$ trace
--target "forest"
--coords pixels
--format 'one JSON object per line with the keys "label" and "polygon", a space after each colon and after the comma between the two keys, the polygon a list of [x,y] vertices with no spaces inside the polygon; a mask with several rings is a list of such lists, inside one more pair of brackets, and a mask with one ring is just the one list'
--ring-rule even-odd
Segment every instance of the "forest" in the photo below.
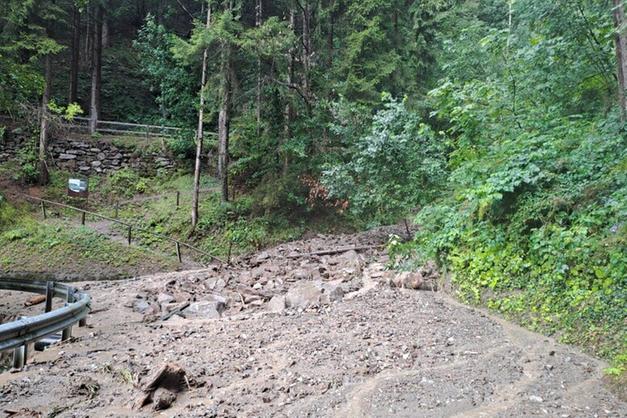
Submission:
{"label": "forest", "polygon": [[[404,225],[405,233],[387,243],[395,267],[409,271],[434,261],[462,301],[487,307],[530,328],[580,346],[610,361],[609,374],[624,377],[627,364],[627,29],[623,0],[52,0],[3,0],[0,34],[0,142],[17,135],[27,138],[13,176],[18,183],[45,186],[55,180],[48,150],[57,141],[55,124],[81,116],[87,118],[89,133],[96,138],[98,120],[176,127],[178,134],[165,140],[166,152],[182,166],[193,194],[183,235],[198,240],[213,233],[227,220],[241,229],[231,239],[262,239],[272,232],[321,220],[357,229],[393,224]],[[0,194],[0,233],[10,225],[13,208]],[[209,198],[198,191],[207,179],[214,179],[218,192]]]}

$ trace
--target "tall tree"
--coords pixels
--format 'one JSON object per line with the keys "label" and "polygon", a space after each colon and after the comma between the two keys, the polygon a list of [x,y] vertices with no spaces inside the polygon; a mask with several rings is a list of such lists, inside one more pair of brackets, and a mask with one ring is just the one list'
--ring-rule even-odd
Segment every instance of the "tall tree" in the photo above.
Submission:
{"label": "tall tree", "polygon": [[[233,82],[232,77],[233,73],[232,66],[232,46],[229,39],[224,39],[221,43],[221,63],[220,72],[221,76],[220,95],[220,106],[218,122],[218,172],[221,184],[221,193],[222,201],[225,202],[229,200],[228,189],[228,160],[230,128],[230,123],[232,100],[232,90]],[[226,6],[227,8],[226,19],[232,19],[232,2],[228,1]]]}
{"label": "tall tree", "polygon": [[[262,63],[261,54],[258,54],[257,59],[257,74],[256,97],[256,112],[257,134],[259,135],[260,132],[261,122],[262,90]],[[262,0],[256,0],[255,9],[255,27],[260,28],[262,24],[263,18],[263,4]]]}
{"label": "tall tree", "polygon": [[46,185],[49,181],[49,173],[47,165],[47,151],[49,116],[48,111],[52,78],[51,61],[51,54],[47,54],[44,58],[44,89],[41,102],[40,119],[40,125],[38,159],[39,183],[41,185]]}
{"label": "tall tree", "polygon": [[81,25],[81,16],[79,7],[77,4],[73,4],[72,9],[72,29],[71,52],[70,75],[68,102],[73,103],[77,101],[78,79],[79,68]]}
{"label": "tall tree", "polygon": [[617,66],[618,94],[621,111],[622,121],[627,120],[627,24],[625,20],[625,16],[623,0],[613,0],[613,15],[615,27],[615,47]]}
{"label": "tall tree", "polygon": [[[201,77],[201,85],[199,103],[198,120],[196,134],[196,150],[194,176],[192,210],[192,230],[197,226],[199,215],[199,198],[201,167],[201,159],[204,135],[203,128],[206,87],[207,81],[207,68],[208,50],[206,46],[203,50]],[[211,19],[211,2],[207,2],[207,11],[205,28],[209,30]]]}
{"label": "tall tree", "polygon": [[100,102],[101,82],[102,60],[102,33],[104,12],[102,3],[100,1],[96,1],[94,8],[95,10],[93,28],[94,32],[92,69],[91,84],[90,107],[90,111],[89,130],[92,135],[96,132],[97,122],[100,116]]}

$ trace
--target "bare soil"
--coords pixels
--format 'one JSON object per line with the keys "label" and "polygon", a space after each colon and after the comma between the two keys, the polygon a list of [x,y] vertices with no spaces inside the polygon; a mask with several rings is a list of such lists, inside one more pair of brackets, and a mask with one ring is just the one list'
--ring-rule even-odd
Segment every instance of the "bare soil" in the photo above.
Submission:
{"label": "bare soil", "polygon": [[[626,417],[627,406],[603,385],[603,362],[552,339],[527,331],[483,311],[461,305],[442,292],[427,290],[435,287],[433,271],[427,268],[400,282],[395,273],[386,270],[387,255],[378,246],[395,230],[389,228],[353,235],[318,236],[284,245],[241,259],[233,266],[154,275],[131,280],[79,283],[94,299],[88,327],[75,329],[75,339],[34,355],[22,372],[0,374],[0,416],[117,417],[229,417],[233,416],[288,417],[364,417],[449,417]],[[152,394],[160,399],[138,407],[147,398],[145,389],[159,386],[151,375],[166,365],[178,365],[186,372],[184,385]],[[0,308],[15,315],[28,295],[3,292]],[[419,289],[393,287],[400,284]],[[155,411],[156,404],[167,409]]]}

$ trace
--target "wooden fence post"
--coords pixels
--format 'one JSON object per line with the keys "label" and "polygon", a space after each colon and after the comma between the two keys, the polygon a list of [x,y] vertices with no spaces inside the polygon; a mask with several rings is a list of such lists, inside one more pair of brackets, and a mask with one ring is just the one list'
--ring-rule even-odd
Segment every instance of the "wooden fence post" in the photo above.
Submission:
{"label": "wooden fence post", "polygon": [[180,191],[177,191],[176,194],[176,207],[178,208],[180,205]]}
{"label": "wooden fence post", "polygon": [[175,242],[176,248],[176,252],[179,263],[183,262],[182,261],[181,251],[180,247],[180,243],[177,241]]}
{"label": "wooden fence post", "polygon": [[128,245],[131,245],[132,237],[132,228],[130,225],[128,228]]}
{"label": "wooden fence post", "polygon": [[47,218],[46,209],[45,203],[42,200],[41,205],[41,207],[43,215],[43,219],[45,220]]}
{"label": "wooden fence post", "polygon": [[85,225],[86,216],[86,212],[84,211],[82,211],[81,214],[81,224],[84,225]]}

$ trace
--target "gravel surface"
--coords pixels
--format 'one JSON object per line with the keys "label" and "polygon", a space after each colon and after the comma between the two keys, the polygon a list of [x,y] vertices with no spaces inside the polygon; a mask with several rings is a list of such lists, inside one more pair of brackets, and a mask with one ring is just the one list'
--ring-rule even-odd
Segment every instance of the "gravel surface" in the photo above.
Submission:
{"label": "gravel surface", "polygon": [[[224,417],[236,416],[285,417],[404,417],[531,417],[627,417],[627,406],[603,386],[602,362],[544,336],[535,334],[478,310],[461,305],[442,292],[434,292],[433,272],[427,269],[405,281],[417,286],[394,287],[396,274],[385,270],[386,255],[377,247],[395,230],[382,229],[358,235],[317,237],[284,245],[239,260],[235,266],[165,274],[123,281],[79,283],[94,299],[88,327],[75,329],[73,340],[36,353],[22,372],[0,374],[0,416],[117,417],[123,416]],[[160,392],[149,393],[153,401],[139,408],[156,371],[168,363],[182,367],[187,377],[179,388],[169,388],[165,410],[155,410]],[[20,306],[28,296],[3,293],[1,308]],[[330,249],[342,250],[332,254],[319,254]]]}

